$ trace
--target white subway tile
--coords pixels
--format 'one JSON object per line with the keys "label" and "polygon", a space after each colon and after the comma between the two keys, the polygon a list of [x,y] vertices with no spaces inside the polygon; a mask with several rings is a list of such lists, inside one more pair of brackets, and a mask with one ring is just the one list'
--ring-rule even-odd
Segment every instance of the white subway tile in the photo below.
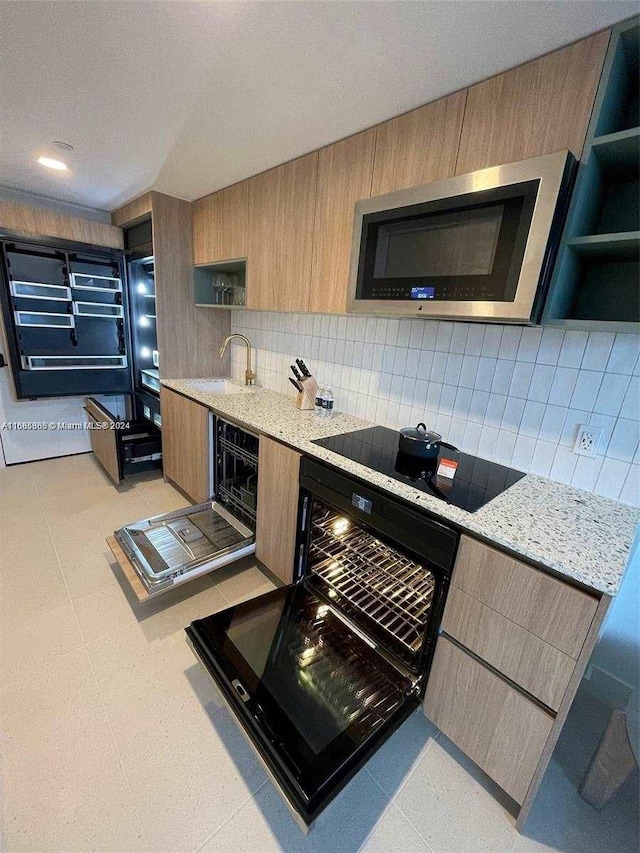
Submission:
{"label": "white subway tile", "polygon": [[582,370],[579,370],[578,376],[572,397],[569,405],[574,408],[579,408],[588,411],[593,410],[604,374],[599,372]]}
{"label": "white subway tile", "polygon": [[[373,348],[371,363],[372,370],[376,371],[380,371],[382,368],[385,345],[375,344]],[[337,355],[341,344],[344,345],[343,341],[337,341],[336,351]],[[338,358],[339,362],[342,359]]]}
{"label": "white subway tile", "polygon": [[527,471],[530,469],[535,449],[536,442],[534,438],[522,434],[517,436],[513,451],[511,462],[510,464],[518,470]]}
{"label": "white subway tile", "polygon": [[628,475],[631,467],[630,463],[614,459],[605,458],[602,465],[598,479],[595,485],[594,490],[600,495],[614,499],[619,497]]}
{"label": "white subway tile", "polygon": [[571,330],[566,332],[558,360],[558,365],[564,367],[580,367],[585,350],[588,338],[588,331]]}
{"label": "white subway tile", "polygon": [[451,322],[444,322],[440,321],[435,346],[435,350],[442,352],[448,352],[450,347],[451,338],[453,333],[453,328],[454,324]]}
{"label": "white subway tile", "polygon": [[399,327],[399,320],[394,318],[387,320],[387,327],[386,338],[385,342],[387,345],[396,346],[398,337]]}
{"label": "white subway tile", "polygon": [[468,417],[471,422],[476,422],[483,423],[486,415],[490,395],[489,392],[478,390],[474,390],[471,399]]}
{"label": "white subway tile", "polygon": [[539,437],[543,440],[551,442],[556,444],[559,443],[566,416],[568,411],[566,407],[547,404],[539,433]]}
{"label": "white subway tile", "polygon": [[[386,344],[386,340],[388,328],[388,321],[386,318],[376,319],[375,332],[375,344]],[[339,329],[339,335],[344,337],[344,331],[341,335]]]}
{"label": "white subway tile", "polygon": [[391,374],[393,371],[396,351],[396,347],[391,345],[385,345],[383,355],[382,366],[381,368],[382,372]]}
{"label": "white subway tile", "polygon": [[574,390],[578,375],[578,368],[557,367],[555,373],[550,392],[548,402],[555,405],[559,405],[568,406],[570,400]]}
{"label": "white subway tile", "polygon": [[440,401],[442,394],[443,385],[441,383],[429,382],[428,387],[426,401],[427,408],[434,411],[439,411]]}
{"label": "white subway tile", "polygon": [[550,365],[555,365],[557,364],[561,348],[564,341],[564,330],[547,327],[543,331],[541,340],[537,355],[536,361],[541,364]]}
{"label": "white subway tile", "polygon": [[517,360],[527,362],[535,362],[542,337],[542,330],[537,327],[526,327],[523,329],[517,356]]}
{"label": "white subway tile", "polygon": [[442,382],[443,381],[447,363],[447,353],[439,352],[433,352],[432,358],[431,380]]}
{"label": "white subway tile", "polygon": [[423,349],[431,350],[435,350],[435,346],[439,325],[439,321],[435,320],[423,320],[424,328],[422,346]]}
{"label": "white subway tile", "polygon": [[377,328],[379,321],[377,318],[367,318],[366,330],[365,341],[372,344],[376,342],[377,332]]}
{"label": "white subway tile", "polygon": [[594,407],[594,412],[616,416],[619,414],[628,388],[630,383],[630,377],[622,374],[617,374],[609,373],[604,376]]}
{"label": "white subway tile", "polygon": [[571,485],[589,491],[593,490],[597,482],[604,459],[601,457],[594,458],[579,456],[571,481]]}
{"label": "white subway tile", "polygon": [[556,367],[545,364],[536,364],[534,368],[528,391],[528,398],[539,402],[546,403],[549,397],[550,392],[555,373]]}
{"label": "white subway tile", "polygon": [[464,353],[470,325],[462,323],[455,323],[454,326],[451,338],[450,347],[450,352],[455,353]]}
{"label": "white subway tile", "polygon": [[465,388],[458,388],[455,399],[453,413],[455,417],[464,419],[466,421],[468,417],[472,396],[472,390]]}
{"label": "white subway tile", "polygon": [[442,387],[442,391],[440,396],[439,409],[439,413],[447,415],[452,415],[454,409],[455,399],[457,392],[457,388],[458,387],[444,384]]}
{"label": "white subway tile", "polygon": [[490,391],[496,366],[497,360],[496,358],[480,357],[475,382],[475,387],[481,390]]}
{"label": "white subway tile", "polygon": [[633,461],[637,451],[640,438],[640,422],[619,418],[616,423],[608,447],[606,455],[615,459],[629,462]]}
{"label": "white subway tile", "polygon": [[419,356],[417,371],[417,376],[422,379],[427,380],[431,379],[432,373],[434,354],[432,350],[418,350]]}
{"label": "white subway tile", "polygon": [[422,408],[427,408],[427,397],[429,385],[427,381],[418,379],[416,381],[414,391],[413,406],[419,406]]}
{"label": "white subway tile", "polygon": [[551,478],[566,484],[570,484],[579,457],[567,448],[560,445],[556,451],[550,473]]}
{"label": "white subway tile", "polygon": [[478,423],[469,421],[466,424],[462,445],[466,453],[477,454],[482,431],[482,425]]}
{"label": "white subway tile", "polygon": [[411,321],[407,319],[401,319],[399,323],[397,345],[403,347],[407,347],[408,349],[409,344],[411,327],[410,326]]}
{"label": "white subway tile", "polygon": [[377,405],[378,401],[377,397],[369,396],[366,399],[365,416],[364,414],[365,419],[372,421],[376,420]]}
{"label": "white subway tile", "polygon": [[396,347],[393,369],[393,373],[399,376],[403,376],[405,372],[408,352],[408,348],[399,346]]}
{"label": "white subway tile", "polygon": [[531,472],[541,476],[549,477],[557,447],[555,443],[550,442],[538,439],[536,443],[531,465]]}
{"label": "white subway tile", "polygon": [[528,400],[525,405],[519,428],[519,432],[523,435],[530,437],[537,438],[539,434],[546,408],[545,404],[536,401]]}
{"label": "white subway tile", "polygon": [[566,416],[559,443],[564,446],[569,447],[573,447],[577,436],[578,429],[581,424],[590,424],[591,413],[583,410],[575,409],[569,409]]}
{"label": "white subway tile", "polygon": [[508,466],[510,465],[517,437],[515,433],[507,431],[499,430],[493,455],[495,460],[500,464]]}
{"label": "white subway tile", "polygon": [[462,362],[462,365],[459,382],[461,386],[470,388],[474,387],[475,380],[479,364],[479,356],[464,355]]}
{"label": "white subway tile", "polygon": [[412,348],[421,349],[423,344],[423,339],[425,324],[423,320],[411,320],[411,329],[409,342],[409,346]]}
{"label": "white subway tile", "polygon": [[416,377],[418,372],[418,364],[421,356],[420,350],[410,348],[407,352],[405,371],[407,376]]}
{"label": "white subway tile", "polygon": [[477,451],[478,455],[485,459],[492,459],[499,432],[497,428],[487,425],[483,425],[481,429],[481,433]]}
{"label": "white subway tile", "polygon": [[509,395],[515,397],[526,398],[527,396],[535,364],[531,362],[516,361],[509,389]]}
{"label": "white subway tile", "polygon": [[621,416],[630,419],[640,419],[640,377],[634,375],[630,381],[624,399],[620,413]]}
{"label": "white subway tile", "polygon": [[490,393],[485,418],[485,424],[492,427],[499,428],[501,424],[506,404],[508,398],[504,395],[501,395]]}
{"label": "white subway tile", "polygon": [[502,431],[507,430],[511,432],[517,433],[520,427],[526,400],[513,397],[508,397],[506,403],[500,427]]}
{"label": "white subway tile", "polygon": [[606,368],[607,372],[612,373],[631,375],[633,373],[640,351],[640,336],[631,334],[617,334],[613,346]]}
{"label": "white subway tile", "polygon": [[640,465],[635,464],[630,467],[629,472],[619,496],[619,500],[637,507],[640,506]]}
{"label": "white subway tile", "polygon": [[463,444],[466,425],[466,421],[454,416],[451,420],[451,425],[445,437],[448,442],[459,448],[462,448]]}
{"label": "white subway tile", "polygon": [[485,333],[482,345],[481,354],[486,357],[497,358],[499,353],[502,336],[502,327],[499,325],[488,325],[485,330]]}
{"label": "white subway tile", "polygon": [[581,365],[582,369],[601,371],[605,370],[615,338],[615,334],[606,332],[590,332]]}
{"label": "white subway tile", "polygon": [[504,326],[500,347],[498,355],[499,359],[516,360],[522,334],[522,328],[515,326]]}
{"label": "white subway tile", "polygon": [[470,324],[465,349],[466,354],[480,356],[485,332],[485,326],[480,324]]}
{"label": "white subway tile", "polygon": [[507,394],[509,389],[515,367],[515,361],[499,358],[496,363],[496,367],[492,381],[491,389],[494,393]]}
{"label": "white subway tile", "polygon": [[458,385],[462,366],[463,357],[461,354],[453,353],[449,353],[447,359],[447,365],[445,371],[444,380],[445,384]]}
{"label": "white subway tile", "polygon": [[412,406],[415,391],[416,379],[409,377],[405,377],[402,382],[401,391],[401,398],[402,402]]}

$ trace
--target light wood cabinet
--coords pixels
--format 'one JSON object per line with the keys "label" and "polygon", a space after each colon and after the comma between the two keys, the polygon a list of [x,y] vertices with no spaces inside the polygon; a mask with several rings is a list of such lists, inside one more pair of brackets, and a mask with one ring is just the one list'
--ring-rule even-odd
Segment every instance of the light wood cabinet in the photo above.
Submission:
{"label": "light wood cabinet", "polygon": [[6,202],[0,202],[0,226],[10,232],[26,233],[38,237],[46,236],[119,249],[123,249],[123,233],[121,229],[112,225],[65,215],[49,209]]}
{"label": "light wood cabinet", "polygon": [[164,387],[160,391],[162,426],[163,466],[165,476],[178,486],[191,499],[197,503],[205,502],[211,497],[210,472],[210,460],[209,409]]}
{"label": "light wood cabinet", "polygon": [[452,578],[452,584],[573,659],[577,658],[583,645],[598,605],[597,598],[478,541],[462,535]]}
{"label": "light wood cabinet", "polygon": [[424,709],[425,715],[509,794],[517,803],[523,803],[537,767],[540,757],[553,725],[553,717],[445,637],[441,636],[438,641],[425,697]]}
{"label": "light wood cabinet", "polygon": [[309,302],[318,151],[309,154],[249,179],[249,246],[247,308],[259,310],[282,311],[309,311]]}
{"label": "light wood cabinet", "polygon": [[610,35],[609,30],[597,34],[470,87],[468,93],[456,170],[456,174],[463,174],[478,169],[512,162],[569,148],[578,159],[581,154]]}
{"label": "light wood cabinet", "polygon": [[195,265],[238,259],[247,257],[249,236],[249,181],[243,181],[193,202],[193,252]]}
{"label": "light wood cabinet", "polygon": [[272,572],[285,583],[290,583],[293,579],[299,493],[299,473],[301,454],[265,436],[261,436],[259,446],[257,518],[256,539],[256,557]]}
{"label": "light wood cabinet", "polygon": [[357,200],[370,197],[376,132],[374,128],[324,148],[319,152],[310,297],[308,310],[319,313],[346,313],[350,260],[353,232],[354,207]]}
{"label": "light wood cabinet", "polygon": [[449,590],[442,626],[445,632],[553,710],[558,710],[575,666],[575,660],[537,637],[499,613],[452,585]]}
{"label": "light wood cabinet", "polygon": [[462,90],[378,125],[371,196],[375,196],[455,175],[456,159],[465,109],[466,90]]}

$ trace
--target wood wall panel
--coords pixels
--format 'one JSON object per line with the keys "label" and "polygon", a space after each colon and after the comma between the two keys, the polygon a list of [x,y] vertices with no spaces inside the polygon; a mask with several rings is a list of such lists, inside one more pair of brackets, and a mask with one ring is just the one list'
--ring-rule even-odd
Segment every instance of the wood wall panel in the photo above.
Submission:
{"label": "wood wall panel", "polygon": [[123,227],[135,224],[150,214],[152,209],[152,200],[154,193],[150,191],[128,202],[111,213],[111,219],[112,225]]}
{"label": "wood wall panel", "polygon": [[319,150],[317,189],[316,193],[312,267],[309,311],[319,313],[346,313],[350,258],[353,233],[354,208],[357,200],[370,197],[376,129],[374,128]]}
{"label": "wood wall panel", "polygon": [[163,387],[160,394],[162,418],[163,470],[165,475],[196,503],[206,502],[211,496],[209,478],[209,412],[206,407]]}
{"label": "wood wall panel", "polygon": [[244,181],[193,202],[193,231],[194,261],[196,265],[243,258],[247,257],[249,230],[248,218],[249,214],[249,181]]}
{"label": "wood wall panel", "polygon": [[284,164],[250,179],[249,214],[249,233],[250,237],[248,271],[247,308],[274,311],[309,311],[309,305],[318,151],[310,154]]}
{"label": "wood wall panel", "polygon": [[477,84],[469,88],[456,169],[456,174],[463,174],[478,169],[517,161],[566,149],[580,158],[611,31],[604,31]]}
{"label": "wood wall panel", "polygon": [[192,247],[192,203],[154,192],[152,196],[152,221],[155,267],[158,346],[160,357],[159,369],[162,378],[181,378],[223,376],[230,376],[230,357],[228,351],[223,360],[219,358],[218,351],[224,339],[230,332],[230,312],[198,308],[194,305]]}
{"label": "wood wall panel", "polygon": [[10,232],[26,233],[38,237],[48,237],[80,242],[118,249],[123,249],[123,234],[120,228],[104,223],[73,217],[43,208],[21,205],[10,202],[0,202],[0,227]]}
{"label": "wood wall panel", "polygon": [[465,89],[378,125],[373,180],[371,195],[375,196],[408,187],[417,186],[454,175],[467,94]]}

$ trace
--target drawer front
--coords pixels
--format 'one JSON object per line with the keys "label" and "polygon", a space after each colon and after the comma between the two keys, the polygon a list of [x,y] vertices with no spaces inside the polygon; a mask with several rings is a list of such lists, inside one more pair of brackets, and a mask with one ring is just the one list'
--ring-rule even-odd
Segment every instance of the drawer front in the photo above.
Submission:
{"label": "drawer front", "polygon": [[454,585],[573,659],[577,659],[596,611],[598,599],[547,574],[469,537],[462,535],[452,579]]}
{"label": "drawer front", "polygon": [[424,714],[515,800],[521,804],[524,800],[553,724],[552,716],[441,634],[438,640],[425,698]]}
{"label": "drawer front", "polygon": [[442,623],[444,631],[553,710],[558,710],[576,662],[570,657],[456,587],[451,585]]}

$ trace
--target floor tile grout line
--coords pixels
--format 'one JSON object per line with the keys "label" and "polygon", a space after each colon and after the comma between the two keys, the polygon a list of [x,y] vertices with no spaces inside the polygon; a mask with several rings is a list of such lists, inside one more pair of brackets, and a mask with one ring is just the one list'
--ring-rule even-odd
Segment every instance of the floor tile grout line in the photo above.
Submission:
{"label": "floor tile grout line", "polygon": [[[146,834],[136,804],[132,787],[114,733],[104,699],[100,683],[88,649],[88,645],[80,623],[74,600],[71,597],[67,581],[63,571],[60,557],[51,529],[49,521],[43,508],[45,520],[53,545],[60,572],[83,643],[83,650],[89,665],[100,701],[100,706],[106,722],[111,740],[120,765],[127,790],[130,797],[137,824],[142,838],[146,841]],[[39,496],[41,495],[36,480],[36,490]]]}
{"label": "floor tile grout line", "polygon": [[268,779],[265,779],[255,791],[248,797],[241,804],[211,835],[207,837],[203,843],[196,848],[193,849],[192,853],[199,853],[215,836],[219,834],[226,825],[235,818],[238,814],[250,801],[255,799],[258,794],[269,781]]}
{"label": "floor tile grout line", "polygon": [[[402,809],[398,805],[395,801],[397,797],[404,788],[415,771],[417,767],[413,769],[400,789],[396,793],[391,796],[387,806],[383,812],[381,818],[385,816],[392,807],[396,809],[402,818],[416,833],[423,842],[430,853],[437,853],[426,840],[422,834],[409,819]],[[368,768],[365,768],[366,771],[383,793],[388,797],[390,796],[388,792],[381,785]],[[377,823],[368,835],[363,844],[368,840],[375,831]],[[431,743],[424,754],[428,752],[432,745]],[[423,758],[417,763],[420,764]]]}

